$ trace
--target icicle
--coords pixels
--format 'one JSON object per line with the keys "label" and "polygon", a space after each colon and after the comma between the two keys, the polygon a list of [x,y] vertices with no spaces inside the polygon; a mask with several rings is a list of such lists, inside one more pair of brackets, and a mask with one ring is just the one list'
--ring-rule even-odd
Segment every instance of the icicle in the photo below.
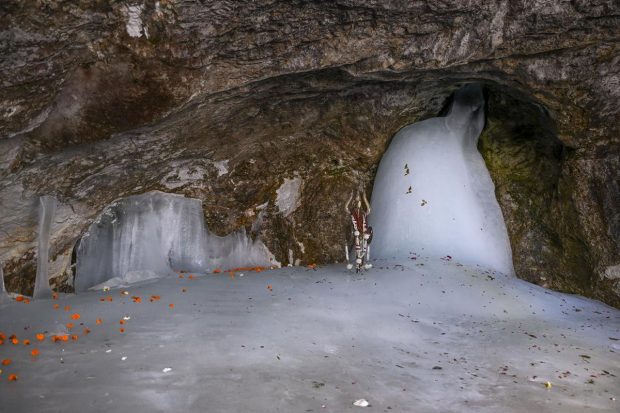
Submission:
{"label": "icicle", "polygon": [[375,181],[372,197],[372,213],[369,218],[374,230],[373,252],[376,256],[384,258],[408,256],[411,252],[438,257],[450,256],[464,263],[483,265],[508,274],[514,273],[508,236],[502,214],[494,194],[494,185],[477,147],[477,141],[484,125],[484,100],[481,86],[468,84],[456,92],[453,104],[447,117],[430,119],[407,126],[398,132],[381,160]]}
{"label": "icicle", "polygon": [[52,292],[49,283],[49,243],[51,230],[56,207],[56,199],[52,196],[40,196],[39,222],[37,270],[33,298],[37,299],[44,298],[51,298]]}

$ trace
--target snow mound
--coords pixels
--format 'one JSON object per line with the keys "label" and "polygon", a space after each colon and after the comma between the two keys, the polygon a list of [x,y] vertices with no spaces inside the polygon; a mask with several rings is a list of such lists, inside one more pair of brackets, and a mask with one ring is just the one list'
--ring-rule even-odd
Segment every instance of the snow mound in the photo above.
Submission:
{"label": "snow mound", "polygon": [[494,194],[494,186],[482,157],[477,149],[477,142],[484,125],[484,99],[481,87],[475,84],[465,86],[456,92],[449,114],[445,117],[433,118],[407,126],[397,133],[380,163],[375,182],[371,202],[373,210],[369,220],[374,230],[373,252],[378,258],[405,257],[414,252],[437,257],[451,256],[463,263],[482,265],[510,275],[514,274],[511,250],[503,216]]}

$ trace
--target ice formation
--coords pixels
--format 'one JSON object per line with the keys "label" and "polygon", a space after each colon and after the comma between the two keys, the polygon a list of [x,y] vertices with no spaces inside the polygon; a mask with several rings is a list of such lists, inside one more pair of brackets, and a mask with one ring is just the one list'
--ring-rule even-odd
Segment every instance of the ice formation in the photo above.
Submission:
{"label": "ice formation", "polygon": [[10,301],[10,297],[6,291],[4,280],[3,269],[2,265],[0,263],[0,281],[2,285],[2,288],[0,292],[0,304]]}
{"label": "ice formation", "polygon": [[218,268],[226,269],[242,266],[269,266],[278,264],[261,241],[252,241],[243,231],[220,237],[209,233],[204,222],[201,201],[177,195],[158,192],[150,192],[145,194],[127,197],[111,204],[91,226],[80,242],[77,252],[77,272],[75,282],[76,291],[83,291],[111,280],[111,284],[118,285],[141,280],[140,274],[150,275],[152,271],[162,276],[175,271],[206,272]]}
{"label": "ice formation", "polygon": [[34,291],[33,296],[35,299],[44,298],[49,298],[53,295],[49,283],[49,244],[51,228],[53,223],[53,219],[56,209],[56,199],[52,196],[40,196],[39,221],[38,243],[37,262],[37,267]]}
{"label": "ice formation", "polygon": [[407,256],[413,252],[430,256],[442,257],[449,256],[464,263],[484,265],[507,274],[514,274],[510,245],[502,214],[494,194],[494,185],[477,147],[477,142],[484,125],[484,99],[481,87],[475,84],[464,86],[455,93],[454,100],[447,116],[430,119],[407,126],[397,133],[380,163],[375,182],[371,201],[373,212],[368,219],[374,230],[373,251],[375,256],[386,258]]}

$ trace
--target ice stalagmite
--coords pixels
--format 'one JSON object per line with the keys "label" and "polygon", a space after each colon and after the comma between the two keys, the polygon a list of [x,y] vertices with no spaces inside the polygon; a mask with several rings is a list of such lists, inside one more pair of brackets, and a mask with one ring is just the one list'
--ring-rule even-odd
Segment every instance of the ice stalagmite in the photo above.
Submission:
{"label": "ice stalagmite", "polygon": [[371,204],[373,209],[370,222],[374,230],[373,251],[376,257],[404,257],[413,252],[420,254],[439,257],[450,256],[464,263],[479,264],[509,274],[514,274],[509,240],[502,214],[494,194],[494,185],[477,147],[478,138],[484,126],[484,99],[481,87],[475,84],[465,86],[456,92],[449,114],[445,117],[433,118],[407,126],[397,133],[380,163],[374,185]]}
{"label": "ice stalagmite", "polygon": [[10,301],[10,297],[6,291],[4,280],[3,269],[1,262],[0,264],[0,281],[2,285],[0,292],[0,304],[5,303]]}
{"label": "ice stalagmite", "polygon": [[80,242],[77,252],[77,270],[75,282],[76,291],[83,291],[113,279],[112,286],[167,274],[173,271],[207,272],[217,267],[226,268],[241,265],[272,265],[271,255],[260,241],[251,241],[243,234],[233,234],[226,237],[218,237],[209,233],[206,228],[200,200],[155,191],[122,199],[109,206],[91,226]]}
{"label": "ice stalagmite", "polygon": [[52,196],[40,196],[39,221],[37,269],[33,296],[35,299],[44,298],[49,298],[53,295],[49,283],[49,258],[49,246],[50,234],[56,207],[56,199]]}

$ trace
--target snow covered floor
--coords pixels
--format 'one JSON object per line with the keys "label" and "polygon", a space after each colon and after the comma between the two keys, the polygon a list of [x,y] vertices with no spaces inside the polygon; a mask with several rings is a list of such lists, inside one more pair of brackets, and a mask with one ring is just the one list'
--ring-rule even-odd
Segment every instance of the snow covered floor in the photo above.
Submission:
{"label": "snow covered floor", "polygon": [[[9,365],[0,365],[0,412],[339,412],[352,411],[387,412],[620,412],[620,311],[587,299],[551,292],[516,279],[447,261],[419,259],[399,262],[374,262],[378,267],[361,276],[347,273],[343,265],[312,269],[297,267],[256,273],[207,275],[192,279],[171,277],[129,289],[129,295],[121,295],[120,290],[62,296],[57,300],[14,302],[0,309],[0,332],[33,342],[28,346],[11,344],[8,339],[0,347],[0,359],[12,359]],[[78,341],[52,343],[49,335],[62,333],[71,321]],[[353,401],[367,398],[371,407],[355,407]],[[45,341],[37,342],[36,333],[46,332]],[[41,351],[35,358],[29,354],[34,347]],[[18,381],[8,381],[9,374],[18,374]],[[149,301],[151,295],[161,295],[161,300]],[[85,326],[91,329],[90,335],[82,334]],[[125,316],[131,317],[122,325],[118,322]],[[99,301],[110,295],[114,301]]]}

